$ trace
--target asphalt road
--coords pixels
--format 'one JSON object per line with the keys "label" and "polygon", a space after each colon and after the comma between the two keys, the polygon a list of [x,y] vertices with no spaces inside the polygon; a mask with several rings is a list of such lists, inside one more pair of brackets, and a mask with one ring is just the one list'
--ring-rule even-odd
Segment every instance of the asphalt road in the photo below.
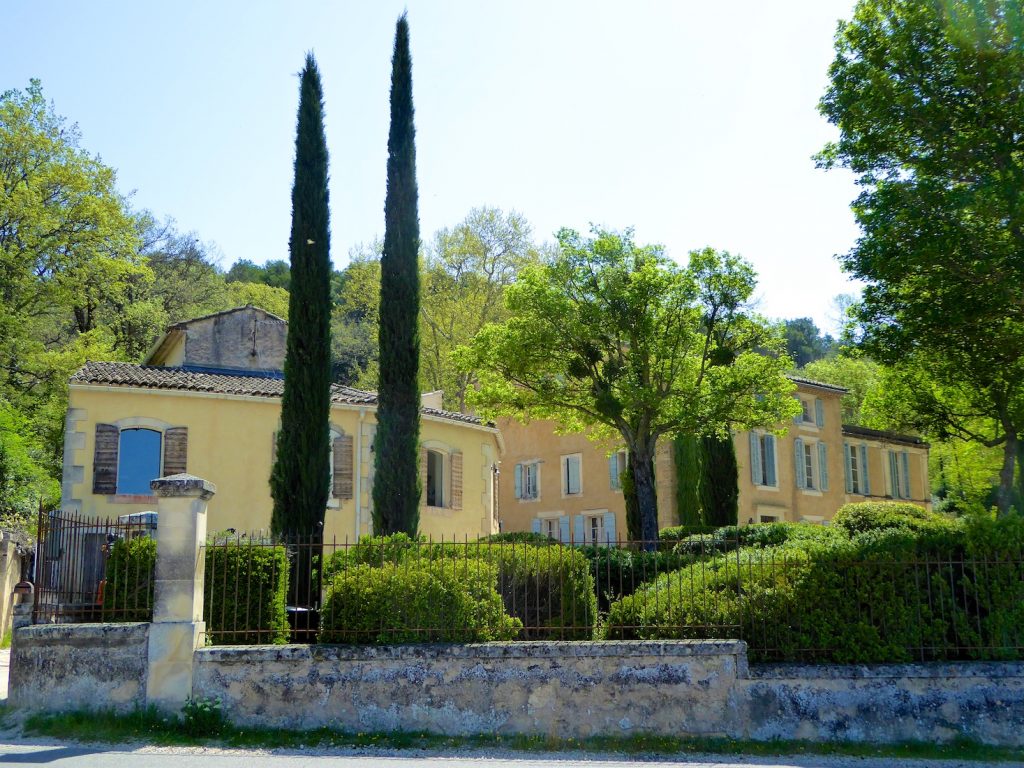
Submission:
{"label": "asphalt road", "polygon": [[[39,765],[82,768],[285,768],[414,768],[420,766],[439,768],[524,768],[528,766],[544,766],[550,768],[626,768],[642,761],[575,757],[571,755],[526,754],[521,756],[493,755],[480,753],[446,756],[420,756],[413,754],[347,754],[339,751],[310,754],[291,751],[272,754],[232,750],[160,748],[118,749],[24,741],[0,744],[0,766]],[[815,756],[755,758],[698,756],[680,760],[662,759],[651,760],[650,764],[660,766],[687,766],[691,768],[899,768],[983,768],[983,763],[954,761],[928,761]],[[1021,768],[1024,763],[998,763],[1001,768]]]}

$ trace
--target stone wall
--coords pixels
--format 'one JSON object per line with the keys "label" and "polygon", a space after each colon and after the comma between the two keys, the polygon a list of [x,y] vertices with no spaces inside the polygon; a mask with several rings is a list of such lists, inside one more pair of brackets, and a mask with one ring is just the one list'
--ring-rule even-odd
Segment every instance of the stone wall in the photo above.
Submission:
{"label": "stone wall", "polygon": [[124,623],[119,624],[38,625],[20,628],[15,632],[10,665],[9,701],[13,706],[27,709],[49,711],[110,708],[124,712],[146,705],[148,623]]}
{"label": "stone wall", "polygon": [[1,636],[11,629],[14,601],[13,590],[15,585],[20,581],[21,573],[21,556],[18,551],[18,544],[20,539],[17,535],[4,530],[0,535],[0,591],[0,635]]}
{"label": "stone wall", "polygon": [[642,730],[671,735],[720,735],[736,728],[736,680],[745,670],[745,644],[736,641],[608,642],[601,643],[537,642],[451,646],[340,647],[334,646],[226,647],[205,648],[197,651],[193,695],[222,699],[231,718],[239,724],[309,728],[328,726],[348,731],[427,730],[443,734],[522,733],[584,738],[595,734],[622,735]]}
{"label": "stone wall", "polygon": [[790,739],[894,743],[904,741],[948,742],[961,737],[995,745],[1024,747],[1024,662],[979,662],[975,663],[892,664],[864,666],[816,665],[758,665],[751,667],[749,677],[739,681],[736,700],[742,703],[737,721],[743,726],[736,736],[755,740]]}

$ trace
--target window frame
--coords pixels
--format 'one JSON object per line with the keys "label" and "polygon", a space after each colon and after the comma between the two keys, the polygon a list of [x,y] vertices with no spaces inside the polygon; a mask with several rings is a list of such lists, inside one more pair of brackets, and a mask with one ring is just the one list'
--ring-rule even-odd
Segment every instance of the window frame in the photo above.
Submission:
{"label": "window frame", "polygon": [[[426,447],[426,475],[424,492],[425,506],[440,509],[446,508],[446,502],[450,501],[446,483],[447,477],[450,473],[448,469],[447,452],[437,448]],[[435,495],[434,502],[438,501],[436,494],[440,494],[440,503],[431,503],[431,455],[438,457],[436,463],[440,472],[440,477],[434,485]]]}
{"label": "window frame", "polygon": [[122,463],[126,456],[137,455],[138,451],[125,451],[122,442],[127,432],[145,431],[154,433],[158,439],[157,455],[156,460],[157,474],[153,479],[159,478],[162,474],[164,461],[165,438],[164,434],[165,430],[146,424],[118,426],[118,452],[115,483],[115,496],[151,496],[152,494],[147,482],[146,488],[141,492],[122,489],[122,479],[124,475],[122,471]]}
{"label": "window frame", "polygon": [[[561,480],[560,486],[562,498],[578,497],[583,495],[583,453],[562,454],[560,458]],[[578,486],[577,490],[572,491],[570,487],[570,480],[571,474],[569,470],[569,461],[575,459],[578,469],[577,474]]]}

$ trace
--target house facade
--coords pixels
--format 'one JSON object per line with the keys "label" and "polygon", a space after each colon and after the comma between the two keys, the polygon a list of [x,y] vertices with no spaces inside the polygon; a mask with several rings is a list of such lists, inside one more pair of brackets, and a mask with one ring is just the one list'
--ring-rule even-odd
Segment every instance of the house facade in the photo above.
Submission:
{"label": "house facade", "polygon": [[[208,508],[210,532],[232,528],[240,532],[269,528],[272,505],[269,484],[280,420],[287,322],[251,305],[170,326],[143,365],[103,362],[89,363],[70,378],[61,509],[108,518],[156,509],[156,499],[150,495],[149,480],[186,471],[212,481],[218,489]],[[420,533],[435,538],[474,538],[497,531],[495,512],[497,470],[503,448],[499,431],[472,416],[443,411],[436,393],[425,396],[421,416],[421,494]],[[373,442],[376,426],[376,394],[332,384],[330,417],[331,451],[330,495],[325,514],[324,537],[342,542],[372,532]]]}
{"label": "house facade", "polygon": [[[739,523],[790,521],[826,524],[843,503],[871,500],[902,500],[931,508],[928,474],[928,445],[919,438],[841,424],[841,403],[843,388],[793,377],[802,413],[779,429],[738,432],[733,435],[738,466]],[[563,541],[598,542],[625,540],[627,532],[621,475],[625,468],[626,454],[620,445],[594,443],[582,434],[557,435],[554,422],[540,420],[525,424],[506,419],[499,424],[505,439],[504,476],[500,485],[498,517],[502,531],[535,531]],[[660,442],[655,463],[659,529],[680,524],[676,503],[676,468],[671,443]]]}

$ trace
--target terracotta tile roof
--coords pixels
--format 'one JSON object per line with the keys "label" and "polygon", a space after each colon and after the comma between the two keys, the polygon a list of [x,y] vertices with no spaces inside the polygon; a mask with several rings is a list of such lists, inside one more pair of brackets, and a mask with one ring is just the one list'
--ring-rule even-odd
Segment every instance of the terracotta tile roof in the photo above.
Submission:
{"label": "terracotta tile roof", "polygon": [[[191,368],[149,366],[114,362],[90,362],[70,377],[70,384],[134,387],[261,397],[282,397],[284,382],[280,376],[269,375],[203,371]],[[332,383],[331,390],[331,403],[376,406],[378,394]],[[421,408],[423,414],[481,426],[481,420],[474,416],[429,408]]]}
{"label": "terracotta tile roof", "polygon": [[874,429],[852,425],[844,424],[842,428],[842,434],[847,436],[870,439],[916,447],[930,448],[929,444],[920,437],[911,435],[906,435],[894,432]]}
{"label": "terracotta tile roof", "polygon": [[807,386],[836,392],[844,394],[850,390],[843,387],[813,380],[793,375],[786,376],[795,383]]}

